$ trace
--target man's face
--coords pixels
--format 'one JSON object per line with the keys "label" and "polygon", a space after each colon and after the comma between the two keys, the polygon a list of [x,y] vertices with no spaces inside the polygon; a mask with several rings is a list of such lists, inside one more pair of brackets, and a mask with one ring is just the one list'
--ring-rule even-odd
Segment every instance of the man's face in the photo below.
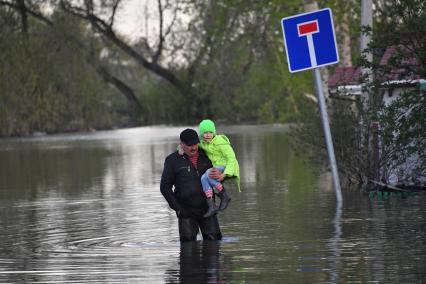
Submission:
{"label": "man's face", "polygon": [[193,156],[197,154],[198,152],[198,144],[197,144],[190,146],[186,145],[186,144],[182,142],[180,143],[182,148],[186,155],[191,156]]}

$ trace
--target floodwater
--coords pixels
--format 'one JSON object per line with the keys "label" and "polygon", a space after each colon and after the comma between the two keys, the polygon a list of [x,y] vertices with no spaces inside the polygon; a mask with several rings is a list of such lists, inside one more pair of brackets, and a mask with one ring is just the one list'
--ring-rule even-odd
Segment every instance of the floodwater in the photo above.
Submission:
{"label": "floodwater", "polygon": [[384,198],[373,198],[356,189],[343,188],[343,210],[337,210],[330,174],[325,173],[294,153],[289,146],[290,139],[285,126],[237,126],[218,129],[228,134],[239,158],[242,175],[242,192],[238,193],[231,187],[232,202],[226,211],[219,214],[224,239],[220,242],[198,241],[181,245],[178,240],[177,219],[159,192],[159,185],[164,158],[176,148],[178,135],[184,127],[148,127],[80,134],[0,140],[0,283],[352,283],[424,283],[426,276],[426,224],[425,195],[391,195]]}

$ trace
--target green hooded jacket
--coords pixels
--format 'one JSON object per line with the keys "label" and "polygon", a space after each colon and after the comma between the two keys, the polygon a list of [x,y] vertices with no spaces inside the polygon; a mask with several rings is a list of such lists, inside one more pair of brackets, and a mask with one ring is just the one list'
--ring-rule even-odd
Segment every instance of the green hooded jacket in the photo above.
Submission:
{"label": "green hooded jacket", "polygon": [[235,177],[238,189],[240,192],[240,178],[239,165],[229,139],[224,135],[215,135],[210,142],[205,142],[202,138],[199,145],[206,153],[208,157],[211,161],[214,166],[225,166],[224,173],[226,177],[233,178]]}

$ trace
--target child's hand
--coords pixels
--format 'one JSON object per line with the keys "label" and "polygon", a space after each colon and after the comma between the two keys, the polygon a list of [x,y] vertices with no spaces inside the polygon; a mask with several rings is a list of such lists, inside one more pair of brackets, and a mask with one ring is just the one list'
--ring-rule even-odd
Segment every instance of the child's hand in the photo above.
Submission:
{"label": "child's hand", "polygon": [[182,156],[184,155],[184,150],[182,148],[180,144],[177,146],[177,148],[178,154]]}

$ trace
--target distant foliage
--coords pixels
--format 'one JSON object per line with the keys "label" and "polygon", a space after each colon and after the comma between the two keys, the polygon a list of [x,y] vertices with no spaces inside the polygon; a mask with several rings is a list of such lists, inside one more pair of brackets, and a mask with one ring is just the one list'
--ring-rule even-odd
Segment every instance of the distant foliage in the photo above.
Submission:
{"label": "distant foliage", "polygon": [[[86,55],[66,37],[70,35],[84,38],[84,29],[79,23],[72,20],[58,17],[58,29],[53,29],[30,20],[31,29],[24,34],[18,29],[13,15],[0,10],[3,14],[0,32],[0,36],[6,40],[0,40],[0,110],[0,136],[21,135],[26,135],[36,132],[58,132],[84,130],[94,127],[100,127],[110,125],[106,117],[111,117],[105,104],[105,98],[110,96],[111,90],[93,72],[91,67],[85,59]],[[105,117],[102,122],[99,117]]]}
{"label": "distant foliage", "polygon": [[[193,123],[207,117],[224,122],[283,123],[300,121],[311,110],[309,97],[314,93],[311,72],[289,74],[286,61],[281,26],[282,17],[304,12],[304,0],[234,1],[161,1],[145,15],[141,15],[141,22],[149,18],[159,20],[153,27],[129,41],[116,30],[117,18],[116,12],[125,9],[128,2],[121,0],[66,1],[49,1],[49,9],[45,9],[45,1],[0,1],[0,43],[2,50],[0,65],[0,109],[0,136],[25,135],[38,131],[57,132],[164,123],[174,124]],[[320,7],[332,7],[338,25],[338,41],[343,43],[350,54],[350,44],[357,46],[356,39],[351,43],[346,40],[355,38],[358,15],[357,1],[318,1]]]}

